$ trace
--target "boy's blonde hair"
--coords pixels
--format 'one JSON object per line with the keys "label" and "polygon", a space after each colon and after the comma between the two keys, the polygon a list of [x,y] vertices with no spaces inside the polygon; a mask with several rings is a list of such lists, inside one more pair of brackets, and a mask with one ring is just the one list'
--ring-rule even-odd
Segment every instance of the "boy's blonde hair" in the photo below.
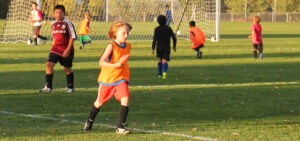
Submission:
{"label": "boy's blonde hair", "polygon": [[254,22],[256,23],[260,23],[260,17],[258,16],[254,16],[253,19]]}
{"label": "boy's blonde hair", "polygon": [[111,26],[110,28],[107,37],[108,35],[108,38],[114,39],[116,38],[116,34],[120,27],[127,26],[127,27],[129,30],[130,32],[132,28],[132,27],[129,23],[122,21],[115,21]]}

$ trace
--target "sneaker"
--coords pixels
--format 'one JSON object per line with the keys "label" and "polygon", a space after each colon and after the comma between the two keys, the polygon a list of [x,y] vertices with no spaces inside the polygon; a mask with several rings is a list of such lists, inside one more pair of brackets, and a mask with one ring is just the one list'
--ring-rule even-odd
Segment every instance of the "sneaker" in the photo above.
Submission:
{"label": "sneaker", "polygon": [[67,92],[70,93],[74,93],[74,89],[70,88],[69,87]]}
{"label": "sneaker", "polygon": [[263,53],[260,53],[260,59],[263,59]]}
{"label": "sneaker", "polygon": [[162,78],[162,79],[166,79],[167,75],[168,74],[164,72]]}
{"label": "sneaker", "polygon": [[89,121],[88,119],[85,123],[83,130],[88,131],[92,130],[93,122]]}
{"label": "sneaker", "polygon": [[52,89],[47,87],[47,85],[44,85],[46,86],[38,91],[41,93],[52,93],[54,91]]}
{"label": "sneaker", "polygon": [[197,53],[197,58],[201,59],[202,57],[202,52],[200,51],[198,52]]}
{"label": "sneaker", "polygon": [[162,77],[162,75],[157,75],[157,76],[160,80]]}
{"label": "sneaker", "polygon": [[116,129],[116,134],[129,134],[131,131],[127,129],[120,127]]}

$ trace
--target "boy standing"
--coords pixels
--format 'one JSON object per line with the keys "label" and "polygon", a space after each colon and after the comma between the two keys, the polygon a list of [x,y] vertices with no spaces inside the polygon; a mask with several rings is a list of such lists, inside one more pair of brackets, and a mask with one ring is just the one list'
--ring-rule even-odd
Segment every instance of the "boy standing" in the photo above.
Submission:
{"label": "boy standing", "polygon": [[166,5],[165,8],[166,21],[166,25],[170,25],[171,22],[173,22],[172,13],[170,9],[169,10],[169,5]]}
{"label": "boy standing", "polygon": [[260,20],[259,16],[254,16],[253,19],[252,31],[252,35],[249,35],[250,40],[252,38],[253,49],[253,53],[255,60],[257,57],[257,50],[259,50],[260,55],[260,59],[263,59],[263,45],[261,31],[262,33],[262,28],[260,24]]}
{"label": "boy standing", "polygon": [[33,24],[33,32],[34,44],[36,47],[37,43],[37,38],[41,38],[43,40],[47,40],[47,38],[40,35],[39,35],[42,24],[43,16],[40,10],[38,9],[37,8],[37,4],[38,3],[34,2],[32,4],[32,10],[30,18],[30,22]]}
{"label": "boy standing", "polygon": [[199,49],[204,47],[205,40],[205,36],[201,29],[198,27],[196,27],[195,21],[190,21],[189,25],[190,27],[189,34],[190,32],[190,39],[193,45],[192,44],[192,49],[197,53],[196,57],[200,59],[202,58],[202,51],[199,51],[201,50]]}
{"label": "boy standing", "polygon": [[162,15],[159,15],[157,19],[159,26],[155,28],[152,46],[152,54],[154,54],[155,47],[158,60],[158,78],[161,78],[166,79],[168,68],[168,61],[170,61],[170,54],[171,50],[170,43],[170,37],[172,37],[173,41],[173,49],[175,53],[176,51],[176,41],[177,41],[176,37],[173,32],[173,31],[170,27],[166,25],[166,16]]}
{"label": "boy standing", "polygon": [[38,91],[41,92],[53,92],[52,88],[53,70],[54,67],[57,62],[60,62],[61,65],[64,66],[64,70],[66,75],[68,88],[68,92],[70,93],[74,92],[74,85],[73,87],[74,79],[74,75],[72,69],[71,69],[74,56],[74,52],[73,43],[74,39],[76,39],[76,33],[72,23],[68,20],[64,18],[65,14],[65,7],[62,5],[56,5],[54,9],[54,16],[56,20],[56,21],[53,22],[51,26],[53,38],[53,45],[46,63],[46,84],[44,88]]}

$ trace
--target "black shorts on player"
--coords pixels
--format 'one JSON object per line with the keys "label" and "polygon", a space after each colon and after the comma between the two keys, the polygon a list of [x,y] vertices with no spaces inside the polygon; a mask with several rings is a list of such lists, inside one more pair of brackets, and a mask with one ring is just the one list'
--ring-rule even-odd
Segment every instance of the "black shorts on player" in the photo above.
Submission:
{"label": "black shorts on player", "polygon": [[263,50],[263,44],[253,44],[253,49],[255,49],[261,51]]}
{"label": "black shorts on player", "polygon": [[164,49],[157,48],[156,52],[157,56],[157,58],[163,59],[169,61],[170,61],[170,48]]}
{"label": "black shorts on player", "polygon": [[72,66],[73,60],[73,58],[64,58],[61,56],[54,53],[50,53],[48,58],[47,61],[54,63],[60,62],[59,63],[63,66],[69,68],[73,67]]}

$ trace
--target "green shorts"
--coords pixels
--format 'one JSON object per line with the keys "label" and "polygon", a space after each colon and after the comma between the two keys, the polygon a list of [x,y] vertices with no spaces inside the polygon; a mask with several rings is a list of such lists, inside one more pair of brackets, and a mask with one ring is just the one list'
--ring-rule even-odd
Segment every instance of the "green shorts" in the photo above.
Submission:
{"label": "green shorts", "polygon": [[90,37],[87,35],[81,35],[79,38],[81,43],[89,41],[91,41]]}

